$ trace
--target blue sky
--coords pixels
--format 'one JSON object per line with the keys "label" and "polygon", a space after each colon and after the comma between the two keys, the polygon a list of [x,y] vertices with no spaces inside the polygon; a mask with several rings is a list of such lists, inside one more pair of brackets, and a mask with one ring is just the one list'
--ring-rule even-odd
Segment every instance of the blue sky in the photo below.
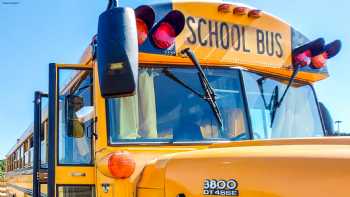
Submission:
{"label": "blue sky", "polygon": [[[33,96],[35,90],[48,91],[48,62],[69,63],[76,63],[92,36],[96,33],[98,16],[106,7],[107,1],[85,0],[63,0],[57,1],[37,0],[33,1],[27,0],[0,0],[0,135],[0,158],[4,157],[16,140],[33,121]],[[248,4],[278,16],[291,24],[310,38],[324,37],[328,42],[337,39],[341,39],[343,43],[342,53],[329,62],[330,78],[320,82],[315,85],[319,100],[325,103],[335,120],[340,120],[344,121],[340,127],[344,130],[350,131],[350,106],[348,102],[350,95],[349,87],[350,77],[346,75],[350,73],[349,60],[350,48],[348,44],[350,40],[350,25],[348,24],[350,1],[342,0],[295,0],[291,1],[271,0],[238,0],[237,2]],[[131,6],[157,2],[148,0],[141,1],[119,0],[122,6]],[[5,2],[19,2],[16,4],[9,4]]]}

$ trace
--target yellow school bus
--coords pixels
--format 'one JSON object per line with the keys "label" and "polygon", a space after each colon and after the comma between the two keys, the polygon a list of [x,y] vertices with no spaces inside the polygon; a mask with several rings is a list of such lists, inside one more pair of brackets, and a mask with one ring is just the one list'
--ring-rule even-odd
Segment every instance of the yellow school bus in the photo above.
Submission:
{"label": "yellow school bus", "polygon": [[327,42],[321,38],[310,40],[284,21],[261,10],[241,4],[217,2],[173,2],[138,6],[134,9],[117,6],[117,2],[111,0],[106,11],[100,15],[97,34],[84,52],[79,64],[49,63],[49,93],[35,92],[34,101],[34,122],[7,155],[7,191],[9,196],[90,197],[144,197],[257,196],[261,197],[294,196],[348,196],[347,184],[350,180],[350,137],[327,137],[333,134],[332,122],[327,109],[317,100],[313,84],[328,77],[326,61],[339,53],[341,41]]}

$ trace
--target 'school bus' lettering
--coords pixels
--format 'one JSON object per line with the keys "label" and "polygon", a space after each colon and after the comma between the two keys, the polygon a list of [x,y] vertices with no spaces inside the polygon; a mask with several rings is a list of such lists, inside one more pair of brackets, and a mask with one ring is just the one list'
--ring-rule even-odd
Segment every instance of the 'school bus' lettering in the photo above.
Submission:
{"label": "'school bus' lettering", "polygon": [[[227,50],[233,50],[238,52],[247,53],[253,53],[261,55],[273,56],[275,57],[282,58],[284,54],[282,45],[282,41],[283,37],[281,33],[269,31],[257,28],[224,22],[217,21],[201,18],[196,18],[189,15],[186,19],[186,27],[192,33],[185,39],[189,44],[198,45],[205,47],[213,47],[222,49]],[[255,43],[250,42],[255,39]],[[253,39],[249,38],[253,36]]]}

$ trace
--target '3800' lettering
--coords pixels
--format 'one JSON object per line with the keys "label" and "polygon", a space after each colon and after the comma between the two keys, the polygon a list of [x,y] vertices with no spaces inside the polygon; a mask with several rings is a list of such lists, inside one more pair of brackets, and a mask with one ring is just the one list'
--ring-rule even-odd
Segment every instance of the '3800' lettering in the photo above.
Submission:
{"label": "'3800' lettering", "polygon": [[252,27],[248,27],[235,24],[229,24],[225,22],[221,22],[209,20],[202,18],[195,18],[189,15],[186,19],[186,26],[192,34],[186,38],[189,44],[198,44],[204,47],[213,47],[225,49],[233,48],[233,50],[246,53],[251,53],[252,49],[248,45],[248,36],[255,36],[254,42],[256,40],[255,46],[256,54],[272,56],[275,56],[279,58],[283,57],[284,53],[282,45],[282,34],[277,32],[272,32],[264,30],[254,28],[253,33],[248,34],[247,29]]}

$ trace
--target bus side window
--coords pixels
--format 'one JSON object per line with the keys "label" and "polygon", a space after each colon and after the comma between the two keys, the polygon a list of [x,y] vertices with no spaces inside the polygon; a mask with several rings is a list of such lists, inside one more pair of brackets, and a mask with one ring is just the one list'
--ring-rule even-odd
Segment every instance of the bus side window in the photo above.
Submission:
{"label": "bus side window", "polygon": [[34,153],[33,148],[33,137],[32,135],[29,139],[29,165],[32,166],[33,164]]}
{"label": "bus side window", "polygon": [[42,121],[41,127],[40,138],[41,154],[40,159],[41,157],[41,166],[42,168],[46,168],[47,166],[47,161],[48,163],[47,157],[48,153],[47,152],[47,136],[48,126],[48,122],[46,119],[43,123]]}
{"label": "bus side window", "polygon": [[24,154],[23,161],[23,165],[24,169],[26,167],[28,167],[28,158],[29,154],[28,150],[29,150],[28,144],[29,146],[28,141],[28,139],[24,141],[23,146]]}

